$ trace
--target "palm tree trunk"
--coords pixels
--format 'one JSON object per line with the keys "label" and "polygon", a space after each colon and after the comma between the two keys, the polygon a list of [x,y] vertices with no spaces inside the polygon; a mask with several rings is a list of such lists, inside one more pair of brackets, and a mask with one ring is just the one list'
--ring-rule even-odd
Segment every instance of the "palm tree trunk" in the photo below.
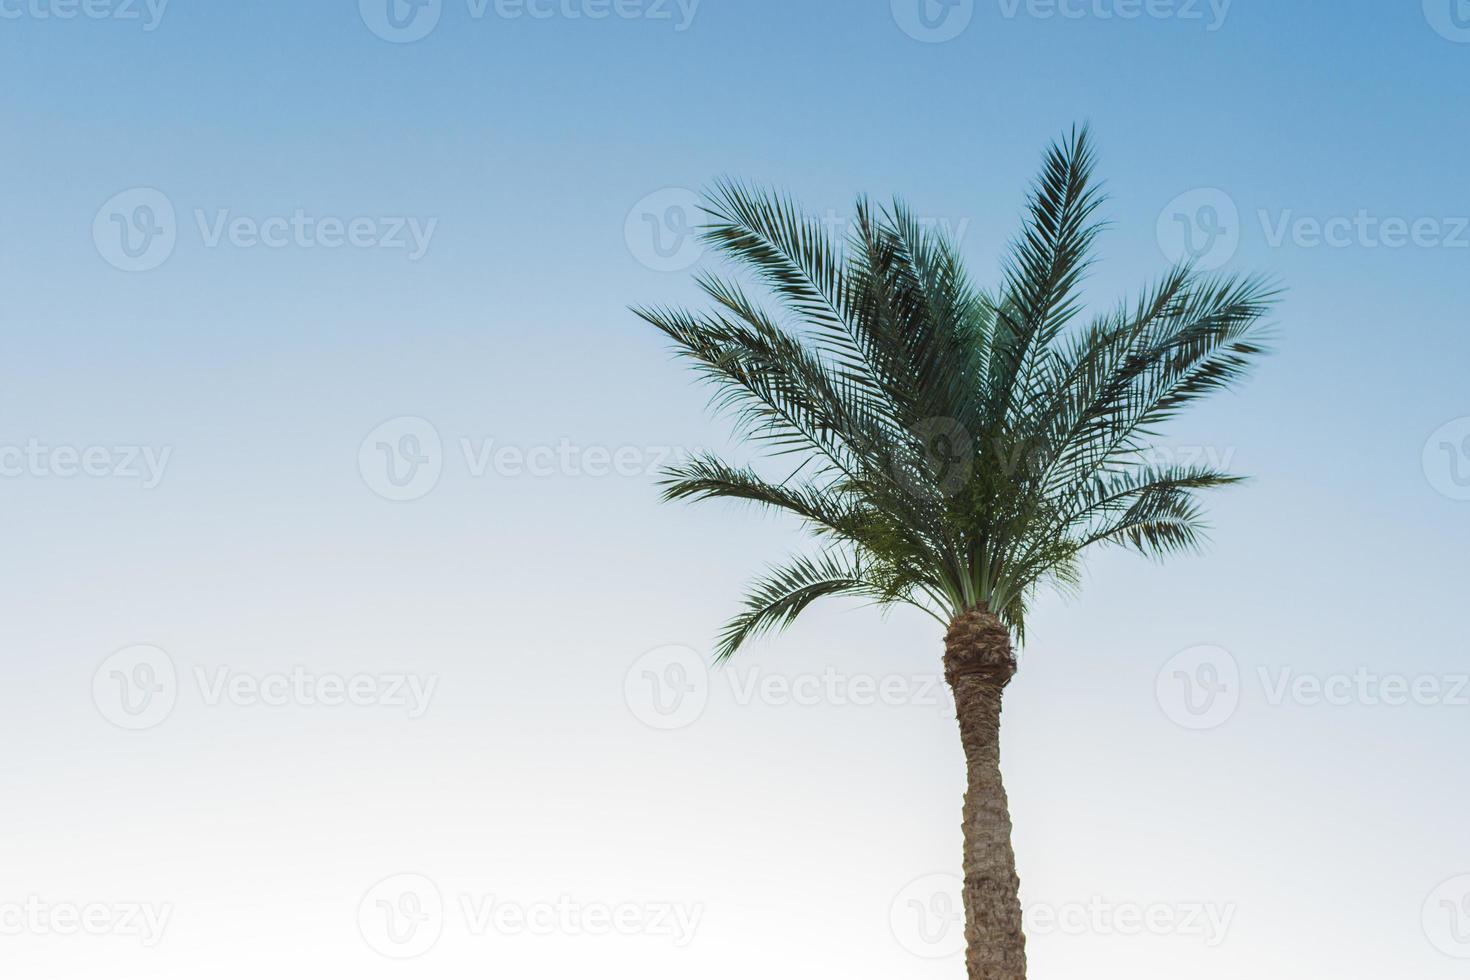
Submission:
{"label": "palm tree trunk", "polygon": [[953,620],[946,636],[945,675],[954,693],[968,774],[963,813],[964,857],[963,901],[966,915],[967,968],[970,980],[1024,980],[1026,973],[1025,944],[1008,802],[999,767],[999,730],[1003,692],[1017,669],[1008,629],[984,606],[966,611]]}

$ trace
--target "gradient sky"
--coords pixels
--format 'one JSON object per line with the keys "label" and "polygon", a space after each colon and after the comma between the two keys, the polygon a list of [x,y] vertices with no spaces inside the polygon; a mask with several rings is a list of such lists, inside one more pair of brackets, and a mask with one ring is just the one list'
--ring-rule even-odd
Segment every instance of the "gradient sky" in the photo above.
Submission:
{"label": "gradient sky", "polygon": [[[1218,398],[1169,434],[1162,451],[1211,457],[1255,478],[1210,502],[1215,544],[1165,568],[1118,553],[1096,554],[1079,598],[1041,598],[1006,714],[1005,761],[1036,978],[1462,977],[1470,952],[1465,571],[1470,535],[1470,204],[1464,107],[1470,100],[1470,7],[1461,0],[1001,1],[861,2],[444,0],[390,22],[383,2],[0,0],[1,272],[0,499],[8,543],[1,567],[0,960],[24,977],[501,976],[959,978],[943,896],[958,862],[962,760],[950,708],[933,688],[942,640],[931,620],[833,601],[713,676],[699,666],[750,574],[796,547],[789,523],[735,508],[659,506],[652,470],[671,453],[726,443],[688,372],[626,307],[690,299],[689,194],[724,174],[780,186],[840,224],[857,194],[894,195],[956,235],[980,282],[990,284],[1045,144],[1081,120],[1094,126],[1112,223],[1087,295],[1104,305],[1160,275],[1188,237],[1205,263],[1271,273],[1285,283],[1275,354],[1240,393]],[[27,904],[167,909],[162,937],[67,935],[14,917]],[[544,936],[475,919],[486,906],[625,911],[636,935],[590,935],[559,912]],[[264,703],[249,691],[298,670],[315,678],[368,678],[367,704]],[[154,717],[121,715],[112,684],[144,664],[173,666]],[[443,902],[413,946],[374,931],[426,879]],[[1171,928],[1046,928],[1046,914],[1159,908]],[[645,684],[682,669],[701,713],[668,717]],[[417,718],[387,690],[396,681],[434,684]],[[664,910],[698,912],[689,942],[653,923]],[[1434,693],[1396,705],[1385,676]],[[1218,937],[1187,925],[1212,911],[1229,922]],[[862,680],[895,692],[866,704]],[[1319,704],[1313,683],[1348,694]]]}

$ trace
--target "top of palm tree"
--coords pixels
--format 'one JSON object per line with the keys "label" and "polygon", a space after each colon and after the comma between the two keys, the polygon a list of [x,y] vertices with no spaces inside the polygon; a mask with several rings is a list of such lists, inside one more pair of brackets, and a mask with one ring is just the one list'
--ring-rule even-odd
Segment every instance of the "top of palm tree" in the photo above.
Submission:
{"label": "top of palm tree", "polygon": [[971,608],[988,607],[1022,638],[1028,601],[1040,583],[1076,584],[1079,555],[1093,544],[1118,543],[1155,556],[1198,546],[1203,525],[1194,492],[1240,479],[1202,466],[1152,466],[1147,457],[1150,437],[1189,402],[1238,380],[1261,347],[1262,322],[1275,291],[1256,277],[1198,275],[1186,265],[1172,269],[1136,301],[1082,323],[1078,292],[1099,227],[1092,144],[1085,127],[1050,148],[997,290],[986,294],[969,282],[953,242],[923,226],[901,202],[877,209],[862,198],[849,239],[841,243],[784,197],[726,180],[706,195],[704,238],[770,293],[780,312],[764,307],[733,280],[702,272],[696,281],[714,303],[707,312],[642,307],[634,312],[664,332],[717,388],[716,404],[733,412],[741,432],[771,453],[799,459],[798,470],[780,482],[703,453],[666,473],[665,499],[732,497],[794,513],[816,532],[824,548],[769,570],[719,637],[722,660],[763,630],[784,627],[817,598],[840,593],[914,604],[944,622]]}

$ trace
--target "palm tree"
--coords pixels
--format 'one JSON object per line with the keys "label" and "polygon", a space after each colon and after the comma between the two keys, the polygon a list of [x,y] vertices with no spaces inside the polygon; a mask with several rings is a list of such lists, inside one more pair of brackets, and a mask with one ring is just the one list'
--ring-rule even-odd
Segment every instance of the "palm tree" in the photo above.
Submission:
{"label": "palm tree", "polygon": [[732,411],[739,431],[764,451],[755,466],[732,465],[711,454],[694,455],[665,474],[665,499],[735,498],[793,513],[814,533],[816,549],[768,570],[719,637],[717,659],[723,662],[754,636],[786,626],[821,596],[850,595],[920,607],[945,626],[944,671],[953,692],[968,772],[963,812],[963,888],[969,977],[1005,980],[1025,977],[1026,957],[1007,798],[1000,773],[998,737],[1003,693],[1018,667],[1013,644],[1023,642],[1028,605],[1041,585],[1076,586],[1081,554],[1093,545],[1117,544],[1157,557],[1199,546],[1203,527],[1196,492],[1239,480],[1204,466],[1159,466],[1150,461],[1150,437],[1190,402],[1239,380],[1261,347],[1262,320],[1276,293],[1255,277],[1201,276],[1177,266],[1134,302],[1080,324],[1079,290],[1099,226],[1090,137],[1084,128],[1050,147],[998,288],[992,295],[971,285],[953,243],[926,228],[900,203],[877,209],[862,199],[845,244],[781,196],[722,181],[707,195],[703,238],[768,292],[781,312],[771,312],[733,280],[702,272],[696,279],[713,304],[708,312],[642,307],[634,312],[661,330],[716,388],[716,405]]}

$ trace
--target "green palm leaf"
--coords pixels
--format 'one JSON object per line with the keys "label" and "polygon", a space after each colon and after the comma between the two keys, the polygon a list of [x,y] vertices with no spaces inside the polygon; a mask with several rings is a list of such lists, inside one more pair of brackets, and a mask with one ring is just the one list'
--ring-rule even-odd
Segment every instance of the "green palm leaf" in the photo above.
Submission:
{"label": "green palm leaf", "polygon": [[773,569],[753,586],[744,608],[720,636],[721,658],[754,637],[785,626],[821,596],[857,594],[883,605],[909,602],[944,621],[983,605],[1022,635],[1028,604],[1040,586],[1074,587],[1083,556],[1093,545],[1119,545],[1157,557],[1200,546],[1205,528],[1199,493],[1238,482],[1238,477],[1208,469],[1151,467],[1147,453],[1165,425],[1196,400],[1237,383],[1265,350],[1263,324],[1277,296],[1273,287],[1251,276],[1200,276],[1188,267],[1173,268],[1134,301],[1082,324],[1080,290],[1101,225],[1090,134],[1083,128],[1050,148],[994,294],[975,288],[952,241],[925,227],[901,201],[882,208],[860,199],[851,233],[843,242],[781,195],[723,181],[708,196],[705,238],[744,280],[703,272],[696,280],[713,306],[705,312],[639,309],[715,388],[715,402],[764,455],[799,457],[797,472],[779,483],[708,454],[682,462],[665,474],[666,499],[736,499],[793,514],[824,542],[825,551]]}

